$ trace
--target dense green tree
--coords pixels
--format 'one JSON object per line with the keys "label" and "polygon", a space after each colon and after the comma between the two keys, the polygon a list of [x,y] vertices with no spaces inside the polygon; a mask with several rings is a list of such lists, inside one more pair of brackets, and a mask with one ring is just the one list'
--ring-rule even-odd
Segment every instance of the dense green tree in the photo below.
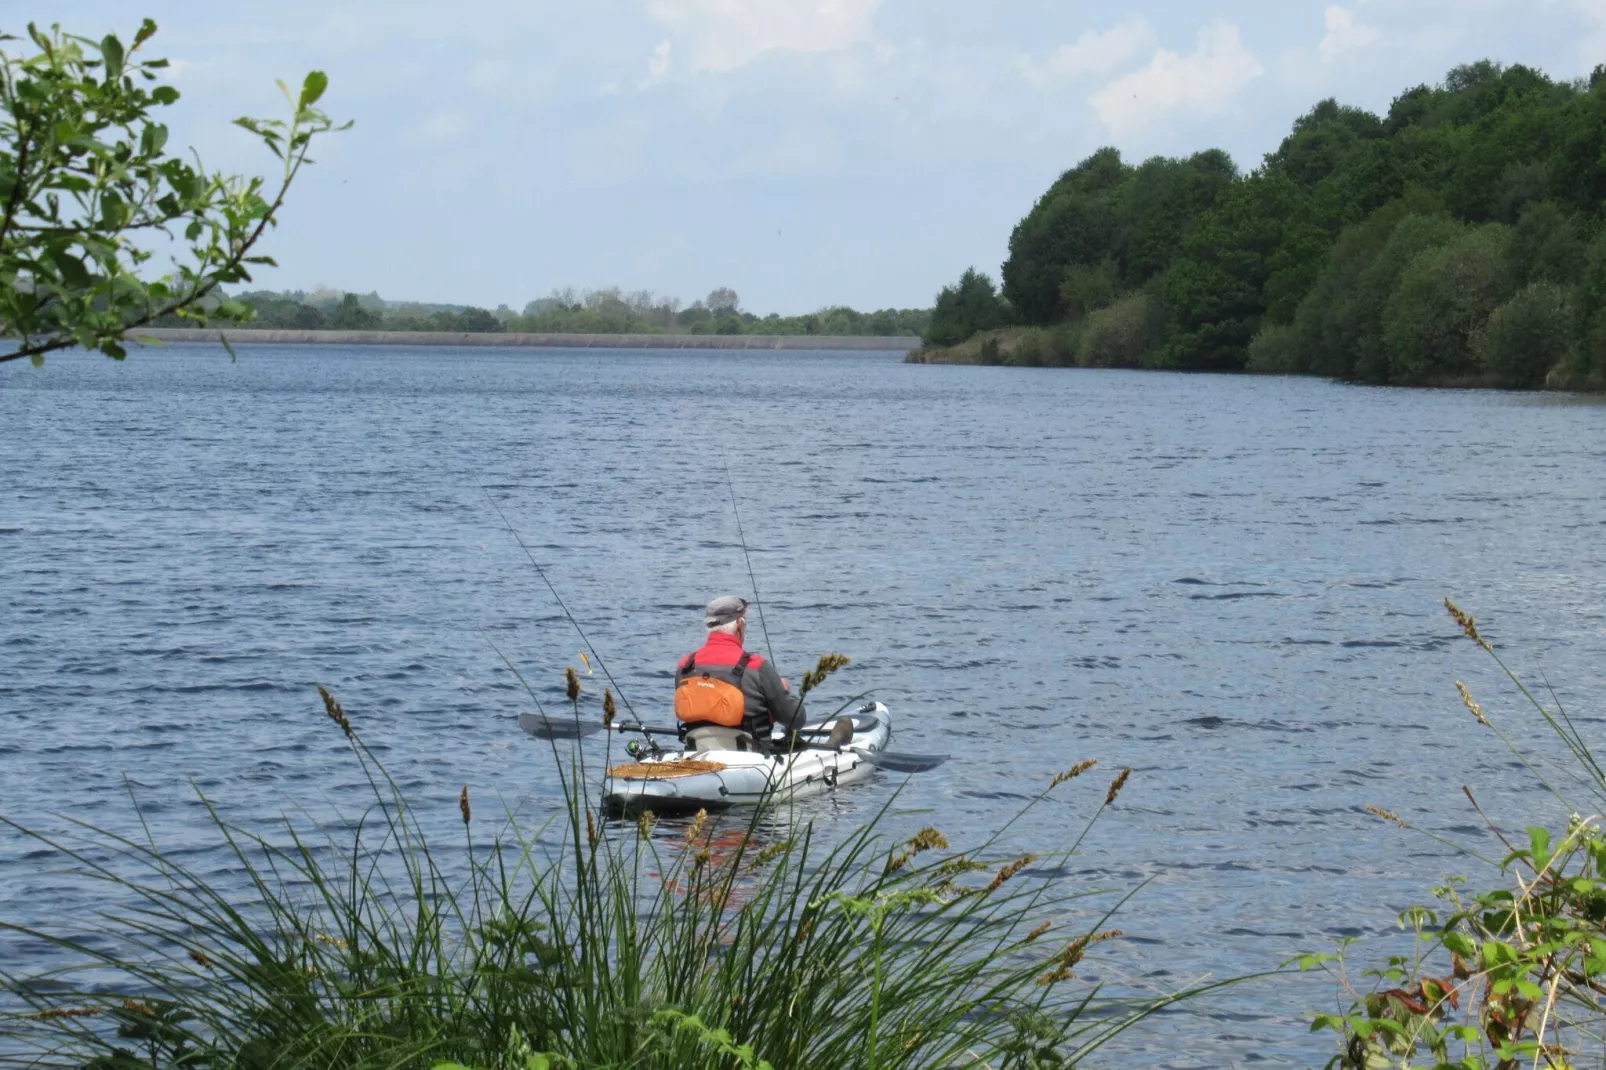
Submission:
{"label": "dense green tree", "polygon": [[1474,333],[1472,341],[1479,367],[1498,385],[1514,388],[1531,388],[1543,385],[1548,374],[1567,359],[1573,340],[1573,316],[1568,291],[1554,282],[1538,281],[1524,288],[1492,313],[1485,324]]}
{"label": "dense green tree", "polygon": [[1351,367],[1348,377],[1379,384],[1390,382],[1392,370],[1389,350],[1386,344],[1385,312],[1404,272],[1423,254],[1454,242],[1465,233],[1466,227],[1444,214],[1406,216],[1394,227],[1380,250],[1357,274],[1347,309]]}
{"label": "dense green tree", "polygon": [[1246,370],[1259,373],[1276,374],[1298,373],[1307,369],[1307,358],[1300,352],[1298,333],[1293,325],[1269,322],[1263,324],[1249,344],[1245,366]]}
{"label": "dense green tree", "polygon": [[328,323],[331,328],[341,330],[369,330],[377,327],[380,320],[379,315],[363,307],[357,294],[346,293],[328,318]]}
{"label": "dense green tree", "polygon": [[982,331],[1005,325],[1011,321],[1010,308],[999,296],[992,278],[972,268],[965,271],[956,285],[944,287],[937,297],[930,321],[923,338],[926,344],[941,346],[955,345]]}
{"label": "dense green tree", "polygon": [[1072,264],[1098,265],[1115,250],[1119,223],[1117,207],[1120,189],[1131,173],[1116,149],[1102,148],[1057,180],[1011,233],[1009,256],[1002,268],[1002,294],[1025,322],[1037,324],[1054,322],[1060,314],[1060,290],[1067,270]]}
{"label": "dense green tree", "polygon": [[1179,252],[1195,218],[1212,208],[1224,192],[1239,178],[1236,167],[1228,154],[1219,150],[1207,150],[1182,161],[1157,157],[1144,162],[1133,172],[1116,207],[1120,217],[1112,253],[1119,261],[1121,282],[1127,288],[1137,288],[1164,272]]}
{"label": "dense green tree", "polygon": [[1142,367],[1155,351],[1155,345],[1163,325],[1162,314],[1154,294],[1141,289],[1088,316],[1076,360],[1078,365],[1086,367]]}
{"label": "dense green tree", "polygon": [[1578,280],[1585,267],[1586,246],[1575,219],[1551,200],[1529,205],[1521,214],[1511,237],[1510,251],[1512,263],[1518,282],[1524,285],[1544,280],[1568,286]]}
{"label": "dense green tree", "polygon": [[1211,210],[1199,217],[1163,281],[1164,298],[1173,321],[1158,365],[1193,370],[1213,370],[1243,368],[1248,345],[1266,310],[1265,290],[1290,226],[1306,215],[1307,192],[1286,175],[1259,172],[1232,187]]}
{"label": "dense green tree", "polygon": [[[1380,254],[1402,219],[1413,214],[1437,214],[1438,203],[1418,192],[1409,197],[1381,206],[1360,223],[1344,231],[1336,241],[1309,293],[1301,302],[1294,318],[1293,365],[1278,369],[1347,378],[1354,378],[1357,355],[1367,348],[1365,324],[1357,307],[1361,302],[1360,277]],[[1375,313],[1380,317],[1380,302]],[[1287,355],[1279,359],[1286,364]]]}
{"label": "dense green tree", "polygon": [[1361,155],[1366,145],[1385,136],[1384,122],[1372,113],[1356,108],[1344,106],[1329,98],[1295,121],[1290,134],[1267,160],[1267,171],[1284,175],[1312,189],[1335,174],[1346,171]]}
{"label": "dense green tree", "polygon": [[1112,302],[1118,294],[1118,271],[1113,260],[1108,259],[1096,265],[1073,264],[1068,267],[1060,287],[1059,305],[1062,315],[1073,320],[1081,319]]}
{"label": "dense green tree", "polygon": [[1420,253],[1406,266],[1386,304],[1383,317],[1383,337],[1391,383],[1412,384],[1471,377],[1479,370],[1471,343],[1472,336],[1515,289],[1509,259],[1510,229],[1498,223],[1472,228],[1448,244]]}

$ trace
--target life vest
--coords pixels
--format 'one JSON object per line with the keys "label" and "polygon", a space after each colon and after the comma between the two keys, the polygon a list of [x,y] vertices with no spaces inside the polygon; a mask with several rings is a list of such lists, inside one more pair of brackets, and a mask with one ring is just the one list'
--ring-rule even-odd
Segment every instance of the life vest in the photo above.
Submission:
{"label": "life vest", "polygon": [[753,656],[745,651],[735,664],[728,666],[717,665],[697,666],[695,654],[689,655],[677,673],[674,707],[677,719],[684,725],[708,724],[740,729],[746,725],[747,700],[742,688],[742,679]]}

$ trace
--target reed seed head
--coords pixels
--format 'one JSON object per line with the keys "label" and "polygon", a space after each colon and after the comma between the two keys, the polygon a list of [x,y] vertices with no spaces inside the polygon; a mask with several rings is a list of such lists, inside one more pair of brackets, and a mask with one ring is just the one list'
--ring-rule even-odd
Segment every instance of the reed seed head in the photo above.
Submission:
{"label": "reed seed head", "polygon": [[651,810],[645,810],[640,813],[637,821],[638,833],[643,840],[649,838],[657,822],[657,817]]}
{"label": "reed seed head", "polygon": [[81,1008],[51,1008],[29,1015],[29,1020],[38,1021],[44,1021],[96,1016],[102,1012],[102,1008],[92,1007],[85,1007]]}
{"label": "reed seed head", "polygon": [[686,833],[686,840],[688,844],[697,841],[702,835],[708,820],[708,811],[704,809],[699,809]]}
{"label": "reed seed head", "polygon": [[1401,819],[1397,813],[1371,804],[1364,805],[1365,811],[1381,819],[1393,822],[1402,828],[1406,827],[1406,823]]}
{"label": "reed seed head", "polygon": [[209,958],[203,953],[195,949],[189,949],[188,954],[189,958],[202,968],[210,970],[213,968],[213,964]]}
{"label": "reed seed head", "polygon": [[700,869],[708,865],[712,857],[711,851],[705,848],[697,852],[694,857],[694,863],[696,868]]}
{"label": "reed seed head", "polygon": [[801,693],[806,693],[819,685],[834,672],[851,664],[851,657],[838,653],[828,653],[820,657],[815,668],[804,673],[801,684]]}
{"label": "reed seed head", "polygon": [[588,845],[594,847],[598,840],[598,831],[595,818],[589,807],[586,811],[586,825]]}
{"label": "reed seed head", "polygon": [[1056,775],[1049,786],[1051,790],[1061,784],[1077,778],[1097,765],[1097,759],[1088,759],[1079,762],[1071,768]]}
{"label": "reed seed head", "polygon": [[326,713],[330,719],[339,725],[348,739],[353,736],[353,728],[339,701],[321,683],[317,688],[324,703]]}
{"label": "reed seed head", "polygon": [[1460,627],[1466,636],[1486,651],[1493,653],[1490,645],[1480,634],[1477,627],[1476,619],[1462,610],[1451,599],[1445,598],[1444,604],[1448,612]]}
{"label": "reed seed head", "polygon": [[581,693],[581,688],[578,674],[571,665],[565,669],[567,699],[572,703],[578,703]]}
{"label": "reed seed head", "polygon": [[778,857],[789,852],[794,845],[794,841],[789,838],[778,841],[767,846],[757,853],[751,864],[753,869],[759,869],[768,864]]}
{"label": "reed seed head", "polygon": [[934,868],[933,875],[938,878],[949,878],[973,872],[982,872],[991,867],[963,856],[959,856],[944,861]]}
{"label": "reed seed head", "polygon": [[1053,926],[1051,922],[1044,921],[1032,930],[1026,937],[1026,942],[1030,943],[1034,942],[1040,937],[1049,931]]}
{"label": "reed seed head", "polygon": [[615,719],[617,712],[616,703],[612,692],[610,688],[605,688],[603,701],[604,721],[604,726],[611,726]]}
{"label": "reed seed head", "polygon": [[1053,968],[1038,978],[1037,984],[1041,986],[1053,985],[1074,976],[1074,968],[1082,959],[1088,946],[1124,936],[1123,930],[1108,930],[1104,932],[1084,934],[1073,941],[1061,952],[1049,961]]}
{"label": "reed seed head", "polygon": [[470,823],[471,815],[471,807],[468,789],[465,783],[461,790],[458,803],[463,822],[466,826]]}
{"label": "reed seed head", "polygon": [[1485,726],[1490,726],[1490,723],[1481,709],[1480,705],[1475,701],[1466,685],[1460,681],[1456,681],[1456,687],[1465,706],[1473,715],[1479,723]]}
{"label": "reed seed head", "polygon": [[1028,854],[1000,868],[985,891],[990,894],[1018,873],[1038,857],[1034,854]]}
{"label": "reed seed head", "polygon": [[122,1009],[129,1013],[149,1018],[156,1018],[155,1009],[148,1003],[131,999],[124,999],[120,1004]]}
{"label": "reed seed head", "polygon": [[1106,806],[1113,804],[1127,781],[1131,772],[1131,768],[1124,768],[1110,785],[1106,798]]}
{"label": "reed seed head", "polygon": [[903,868],[918,854],[927,850],[948,848],[949,844],[944,835],[937,829],[926,826],[907,842],[906,850],[890,857],[884,869],[884,874],[891,874]]}

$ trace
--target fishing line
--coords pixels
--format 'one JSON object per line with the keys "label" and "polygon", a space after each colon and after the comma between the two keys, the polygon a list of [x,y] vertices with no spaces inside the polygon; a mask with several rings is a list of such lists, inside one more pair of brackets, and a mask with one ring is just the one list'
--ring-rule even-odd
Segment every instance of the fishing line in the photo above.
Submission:
{"label": "fishing line", "polygon": [[728,457],[723,447],[721,447],[722,460],[733,510],[738,528],[739,536],[754,595],[754,601],[757,606],[759,618],[771,664],[775,664],[775,659],[764,615],[763,602],[759,592],[743,527],[728,463]]}
{"label": "fishing line", "polygon": [[542,567],[538,563],[518,532],[510,522],[487,488],[481,484],[480,488],[545,584],[569,622],[574,628],[597,665],[633,717],[640,721],[640,717],[634,713],[633,706],[607,668],[604,660],[592,644],[578,621],[572,614]]}

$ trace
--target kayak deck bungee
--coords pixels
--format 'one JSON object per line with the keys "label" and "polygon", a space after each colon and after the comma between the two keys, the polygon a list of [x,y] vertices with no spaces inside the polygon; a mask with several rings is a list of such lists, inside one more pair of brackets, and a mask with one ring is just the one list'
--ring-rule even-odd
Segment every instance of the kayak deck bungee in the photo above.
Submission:
{"label": "kayak deck bungee", "polygon": [[[668,815],[782,803],[867,779],[875,770],[874,756],[885,750],[892,733],[887,706],[874,701],[861,707],[851,716],[854,728],[852,739],[838,750],[819,746],[770,755],[754,751],[716,750],[666,754],[610,767],[603,785],[603,809],[612,816],[630,816],[645,811]],[[835,723],[836,719],[806,726],[799,734],[805,742],[823,741]]]}

